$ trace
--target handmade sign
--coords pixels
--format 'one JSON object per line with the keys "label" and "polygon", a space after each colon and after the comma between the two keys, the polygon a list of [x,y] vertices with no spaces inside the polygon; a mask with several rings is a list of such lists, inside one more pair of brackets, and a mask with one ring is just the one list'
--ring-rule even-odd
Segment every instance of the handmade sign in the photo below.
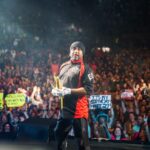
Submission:
{"label": "handmade sign", "polygon": [[89,108],[92,109],[110,109],[112,107],[111,96],[112,95],[91,95],[89,101]]}

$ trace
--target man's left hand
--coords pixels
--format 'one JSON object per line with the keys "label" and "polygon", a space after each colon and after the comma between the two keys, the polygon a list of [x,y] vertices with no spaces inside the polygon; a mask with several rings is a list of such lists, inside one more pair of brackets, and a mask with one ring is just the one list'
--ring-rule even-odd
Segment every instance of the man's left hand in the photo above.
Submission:
{"label": "man's left hand", "polygon": [[71,89],[69,88],[64,87],[63,86],[62,91],[63,96],[68,95],[72,94],[71,93]]}
{"label": "man's left hand", "polygon": [[52,95],[55,96],[59,96],[62,97],[60,96],[70,95],[71,93],[71,89],[69,88],[64,87],[61,89],[56,88],[52,89]]}

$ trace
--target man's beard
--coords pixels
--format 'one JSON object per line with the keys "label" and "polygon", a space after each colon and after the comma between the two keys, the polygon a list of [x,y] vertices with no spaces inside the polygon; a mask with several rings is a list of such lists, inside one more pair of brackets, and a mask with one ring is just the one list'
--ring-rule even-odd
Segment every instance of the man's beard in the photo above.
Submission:
{"label": "man's beard", "polygon": [[80,56],[76,54],[74,54],[71,56],[71,60],[74,61],[80,60]]}

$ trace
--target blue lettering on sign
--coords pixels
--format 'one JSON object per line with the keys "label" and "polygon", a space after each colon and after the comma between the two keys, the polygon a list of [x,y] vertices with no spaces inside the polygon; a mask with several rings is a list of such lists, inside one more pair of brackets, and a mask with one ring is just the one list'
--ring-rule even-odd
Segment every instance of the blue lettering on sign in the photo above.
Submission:
{"label": "blue lettering on sign", "polygon": [[111,95],[92,95],[91,97],[90,95],[89,105],[90,109],[110,109],[112,106],[111,99]]}

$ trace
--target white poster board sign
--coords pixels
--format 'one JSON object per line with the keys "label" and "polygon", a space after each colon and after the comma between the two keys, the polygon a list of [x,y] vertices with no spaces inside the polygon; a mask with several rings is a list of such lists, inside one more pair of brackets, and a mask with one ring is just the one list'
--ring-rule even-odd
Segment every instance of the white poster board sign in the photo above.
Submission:
{"label": "white poster board sign", "polygon": [[125,91],[121,93],[121,99],[129,100],[133,100],[134,96],[134,94],[133,90],[127,89]]}
{"label": "white poster board sign", "polygon": [[112,107],[111,96],[112,95],[91,95],[89,101],[89,109],[110,109]]}

